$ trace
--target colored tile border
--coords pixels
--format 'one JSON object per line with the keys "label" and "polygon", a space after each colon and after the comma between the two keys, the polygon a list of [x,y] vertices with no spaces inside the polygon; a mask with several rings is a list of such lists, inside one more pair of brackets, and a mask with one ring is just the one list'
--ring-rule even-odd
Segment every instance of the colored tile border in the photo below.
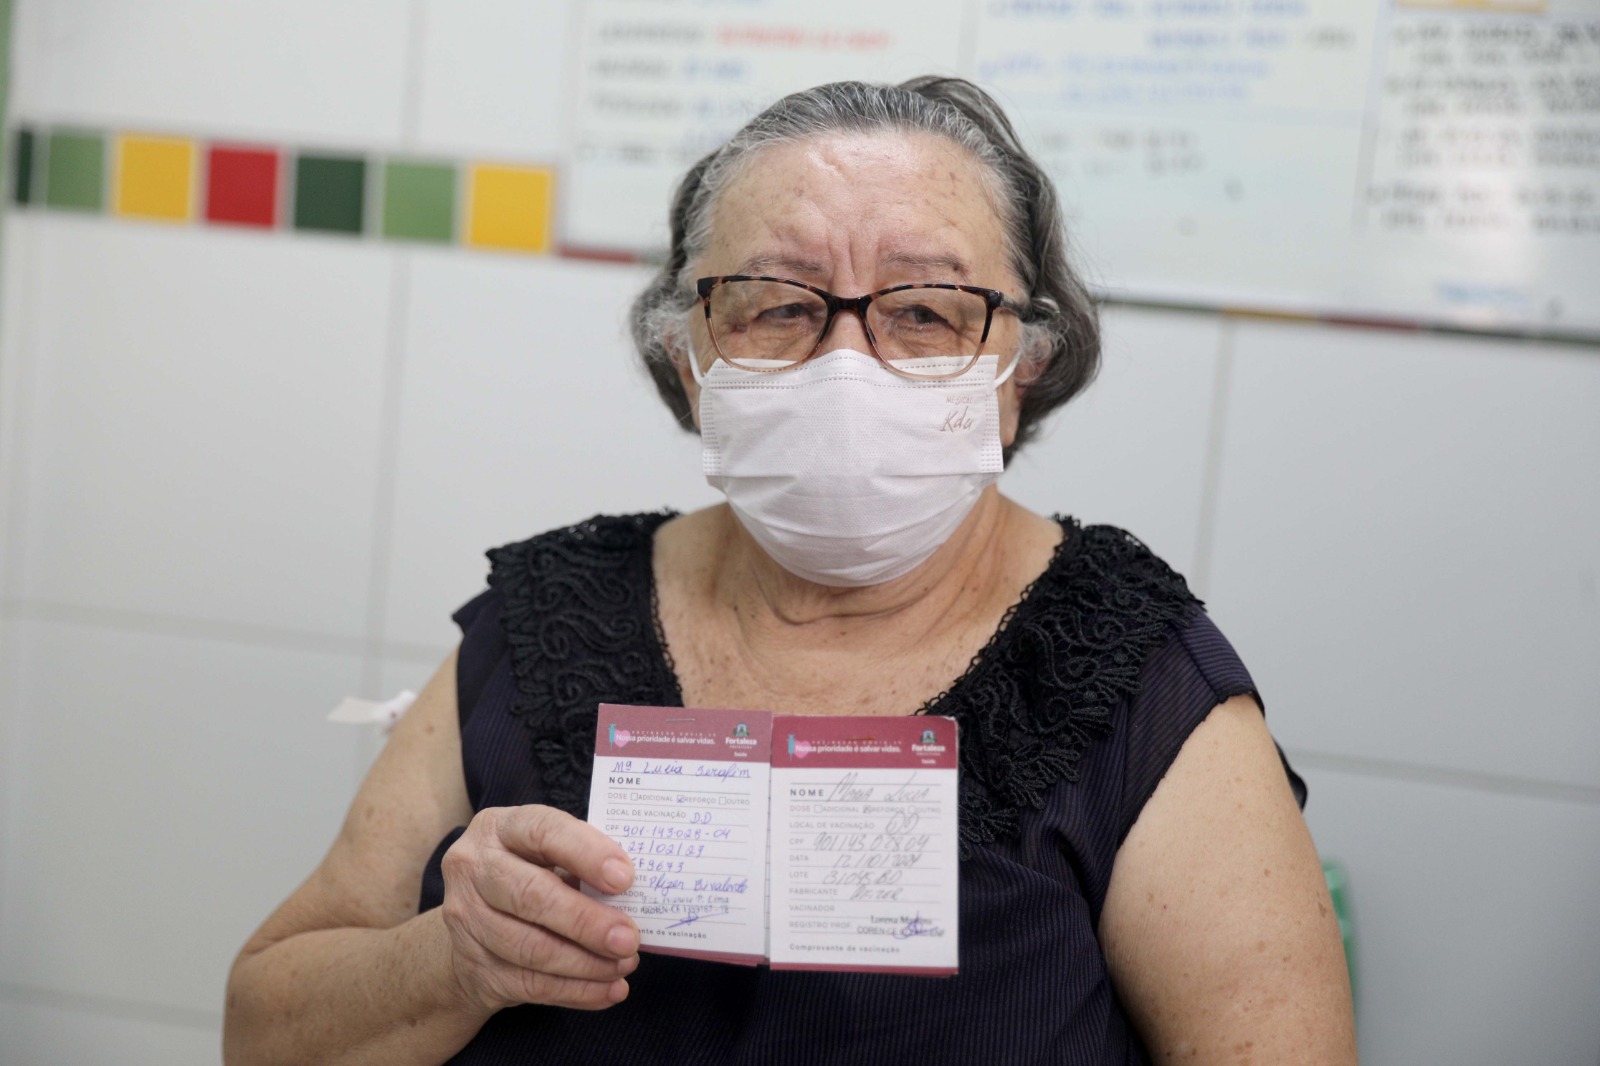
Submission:
{"label": "colored tile border", "polygon": [[453,164],[389,160],[383,165],[381,233],[389,239],[450,243],[455,237],[457,193],[457,170]]}
{"label": "colored tile border", "polygon": [[[24,124],[13,126],[9,200],[19,207],[101,214],[123,219],[295,231],[437,245],[453,245],[531,255],[568,254],[556,246],[554,213],[557,172],[554,166],[510,162],[392,156],[385,154],[306,149],[138,131],[103,131]],[[604,252],[601,259],[636,263],[637,256]],[[582,250],[572,250],[573,258],[589,257]]]}
{"label": "colored tile border", "polygon": [[23,206],[32,202],[33,192],[33,172],[35,160],[35,137],[32,131],[27,129],[18,129],[14,138],[12,157],[13,164],[11,192],[12,202]]}
{"label": "colored tile border", "polygon": [[206,154],[205,221],[215,224],[274,228],[279,220],[281,154],[274,148],[224,144],[211,144]]}
{"label": "colored tile border", "polygon": [[190,221],[194,213],[196,148],[195,141],[179,138],[123,134],[116,142],[115,213],[125,217],[180,222]]}
{"label": "colored tile border", "polygon": [[99,133],[56,129],[51,131],[45,143],[44,156],[45,185],[44,203],[54,209],[99,213],[105,209],[105,138]]}
{"label": "colored tile border", "polygon": [[479,248],[540,253],[548,251],[552,227],[553,173],[547,168],[477,164],[470,167],[469,178],[467,244]]}
{"label": "colored tile border", "polygon": [[302,154],[295,158],[293,229],[360,235],[364,229],[366,202],[367,163],[363,157],[313,154]]}

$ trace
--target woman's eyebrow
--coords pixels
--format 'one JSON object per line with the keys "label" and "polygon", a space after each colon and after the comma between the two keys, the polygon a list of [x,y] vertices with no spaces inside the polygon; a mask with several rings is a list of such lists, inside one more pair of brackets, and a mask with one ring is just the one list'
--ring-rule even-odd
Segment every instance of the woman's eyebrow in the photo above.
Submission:
{"label": "woman's eyebrow", "polygon": [[[740,263],[733,273],[746,275],[771,273],[775,268],[787,272],[788,276],[803,277],[819,277],[825,272],[825,267],[817,261],[784,254],[753,256]],[[906,266],[931,270],[943,270],[965,280],[971,275],[966,263],[958,257],[948,254],[921,254],[903,251],[886,253],[879,261],[886,266]]]}
{"label": "woman's eyebrow", "polygon": [[733,273],[746,275],[770,273],[775,268],[785,271],[791,276],[816,277],[824,273],[824,268],[821,263],[792,256],[781,255],[758,255],[743,261]]}
{"label": "woman's eyebrow", "polygon": [[965,263],[954,255],[940,254],[926,255],[898,251],[889,253],[883,257],[882,261],[885,265],[908,266],[948,271],[964,279],[970,275]]}

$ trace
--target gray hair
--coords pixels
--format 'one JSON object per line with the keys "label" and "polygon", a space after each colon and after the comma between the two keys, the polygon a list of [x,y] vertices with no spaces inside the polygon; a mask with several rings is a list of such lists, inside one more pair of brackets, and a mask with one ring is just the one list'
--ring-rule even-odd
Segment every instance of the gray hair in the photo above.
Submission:
{"label": "gray hair", "polygon": [[997,102],[975,84],[960,78],[922,76],[894,86],[851,81],[827,84],[785,96],[753,119],[730,140],[691,166],[677,188],[670,209],[671,243],[666,261],[631,306],[630,323],[635,345],[660,394],[682,427],[694,430],[689,401],[666,344],[687,345],[684,314],[697,300],[686,269],[707,249],[714,206],[723,191],[756,153],[771,145],[830,134],[882,131],[932,133],[966,148],[979,163],[1002,223],[1013,270],[1025,291],[1019,384],[1024,384],[1015,449],[1033,438],[1043,417],[1084,389],[1098,369],[1100,346],[1097,312],[1084,283],[1067,263],[1065,230],[1054,187],[1022,145]]}

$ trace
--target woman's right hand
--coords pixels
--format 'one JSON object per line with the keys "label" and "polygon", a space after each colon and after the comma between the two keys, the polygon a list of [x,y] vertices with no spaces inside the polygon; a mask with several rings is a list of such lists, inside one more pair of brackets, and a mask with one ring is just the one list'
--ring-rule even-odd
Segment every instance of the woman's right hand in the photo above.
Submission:
{"label": "woman's right hand", "polygon": [[639,931],[627,915],[585,895],[561,876],[560,870],[608,894],[627,890],[634,877],[633,866],[620,846],[596,828],[560,810],[539,804],[480,810],[442,859],[445,888],[442,916],[449,935],[452,967],[462,994],[471,1006],[492,1011],[518,1004],[535,1003],[583,1009],[603,1009],[623,1000],[629,992],[625,977],[638,966]]}

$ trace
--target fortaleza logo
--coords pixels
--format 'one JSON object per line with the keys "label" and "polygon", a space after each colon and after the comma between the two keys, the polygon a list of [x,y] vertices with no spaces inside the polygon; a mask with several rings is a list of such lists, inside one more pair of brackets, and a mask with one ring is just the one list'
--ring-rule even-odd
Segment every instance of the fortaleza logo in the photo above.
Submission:
{"label": "fortaleza logo", "polygon": [[729,747],[742,748],[749,748],[757,745],[757,741],[749,736],[749,729],[747,723],[737,723],[734,728],[731,735],[724,738],[724,744]]}
{"label": "fortaleza logo", "polygon": [[[872,737],[833,739],[823,739],[812,741],[797,738],[793,733],[787,738],[787,751],[791,758],[802,759],[815,752],[846,755],[897,756],[904,754],[904,743],[897,739],[880,739]],[[921,750],[917,744],[911,744],[912,751],[925,750],[930,753],[944,752],[945,748],[942,744]]]}
{"label": "fortaleza logo", "polygon": [[911,744],[911,751],[916,754],[943,754],[946,750],[946,746],[937,743],[934,729],[924,729],[921,735],[920,742]]}
{"label": "fortaleza logo", "polygon": [[607,739],[612,748],[622,748],[631,743],[642,743],[709,746],[715,744],[715,739],[710,733],[698,734],[680,734],[656,732],[633,733],[627,728],[618,726],[614,723],[607,723]]}

